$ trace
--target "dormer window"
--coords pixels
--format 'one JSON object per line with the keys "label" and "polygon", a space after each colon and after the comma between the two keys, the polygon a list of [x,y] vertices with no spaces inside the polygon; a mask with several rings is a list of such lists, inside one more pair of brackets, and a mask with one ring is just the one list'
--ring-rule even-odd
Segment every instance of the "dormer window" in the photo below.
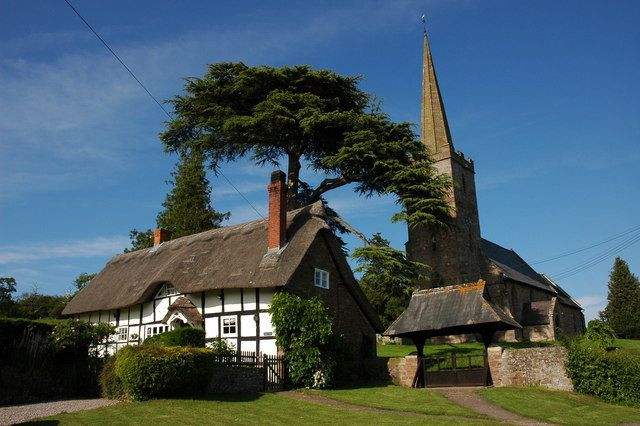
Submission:
{"label": "dormer window", "polygon": [[316,287],[324,288],[325,289],[329,289],[329,272],[319,269],[315,268],[315,276],[314,283]]}
{"label": "dormer window", "polygon": [[174,286],[170,283],[165,283],[160,289],[157,294],[155,298],[161,298],[171,296],[178,294],[178,292]]}

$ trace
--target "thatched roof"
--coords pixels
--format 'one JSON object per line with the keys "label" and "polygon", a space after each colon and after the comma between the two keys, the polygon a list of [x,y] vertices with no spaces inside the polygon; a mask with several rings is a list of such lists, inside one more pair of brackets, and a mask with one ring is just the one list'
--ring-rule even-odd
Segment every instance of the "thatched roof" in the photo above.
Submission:
{"label": "thatched roof", "polygon": [[176,311],[182,314],[187,321],[192,324],[200,324],[204,322],[204,318],[195,305],[186,297],[180,296],[170,305],[165,316],[161,321],[166,324],[169,320],[173,314]]}
{"label": "thatched roof", "polygon": [[381,330],[379,319],[359,287],[326,222],[326,215],[321,202],[287,213],[287,244],[280,251],[267,253],[267,220],[260,220],[208,231],[162,243],[158,246],[115,256],[95,278],[70,301],[62,313],[68,315],[92,311],[122,308],[150,300],[163,283],[170,282],[181,293],[192,293],[216,289],[282,287],[288,283],[318,234],[324,233],[349,291],[375,329]]}
{"label": "thatched roof", "polygon": [[516,321],[489,300],[484,280],[475,283],[442,287],[414,292],[407,308],[400,316],[383,334],[390,336],[409,336],[418,334],[428,337],[474,333],[522,328]]}

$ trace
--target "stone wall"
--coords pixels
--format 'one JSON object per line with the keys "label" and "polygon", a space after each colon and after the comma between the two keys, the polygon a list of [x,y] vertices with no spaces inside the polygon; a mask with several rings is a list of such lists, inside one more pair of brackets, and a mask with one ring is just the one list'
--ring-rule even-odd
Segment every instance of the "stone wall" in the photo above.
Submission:
{"label": "stone wall", "polygon": [[418,359],[416,355],[410,355],[403,358],[389,358],[387,362],[387,366],[389,378],[394,384],[405,387],[412,387],[414,377],[418,367]]}
{"label": "stone wall", "polygon": [[488,349],[488,358],[493,385],[497,387],[516,386],[539,386],[553,389],[569,391],[573,390],[573,385],[565,370],[565,365],[567,358],[567,353],[565,347],[554,346],[550,347],[516,349],[503,349],[499,347],[492,347]]}
{"label": "stone wall", "polygon": [[209,393],[254,393],[264,391],[264,369],[259,367],[218,366],[214,370],[208,389]]}

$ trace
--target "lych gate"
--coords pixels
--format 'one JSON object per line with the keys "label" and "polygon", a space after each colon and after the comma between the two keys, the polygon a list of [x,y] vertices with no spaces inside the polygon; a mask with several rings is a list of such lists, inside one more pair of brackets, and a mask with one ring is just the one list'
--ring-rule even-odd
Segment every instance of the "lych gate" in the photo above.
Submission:
{"label": "lych gate", "polygon": [[[521,328],[520,324],[489,300],[484,281],[480,280],[476,283],[423,290],[414,293],[408,307],[385,332],[386,336],[410,338],[416,346],[419,362],[413,383],[414,387],[456,386],[475,385],[487,385],[491,383],[487,360],[486,349],[490,344],[493,336],[497,331]],[[484,344],[484,353],[479,355],[467,355],[453,354],[446,356],[424,357],[424,344],[428,338],[462,334],[479,334]]]}

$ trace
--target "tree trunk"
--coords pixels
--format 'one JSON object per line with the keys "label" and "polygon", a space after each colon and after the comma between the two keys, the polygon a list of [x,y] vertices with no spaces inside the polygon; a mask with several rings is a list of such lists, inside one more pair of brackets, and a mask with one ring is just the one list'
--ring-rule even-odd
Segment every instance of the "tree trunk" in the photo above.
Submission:
{"label": "tree trunk", "polygon": [[299,155],[289,154],[288,158],[287,187],[287,212],[298,208],[297,204],[296,199],[298,193],[299,185],[299,175],[301,168],[300,159]]}

